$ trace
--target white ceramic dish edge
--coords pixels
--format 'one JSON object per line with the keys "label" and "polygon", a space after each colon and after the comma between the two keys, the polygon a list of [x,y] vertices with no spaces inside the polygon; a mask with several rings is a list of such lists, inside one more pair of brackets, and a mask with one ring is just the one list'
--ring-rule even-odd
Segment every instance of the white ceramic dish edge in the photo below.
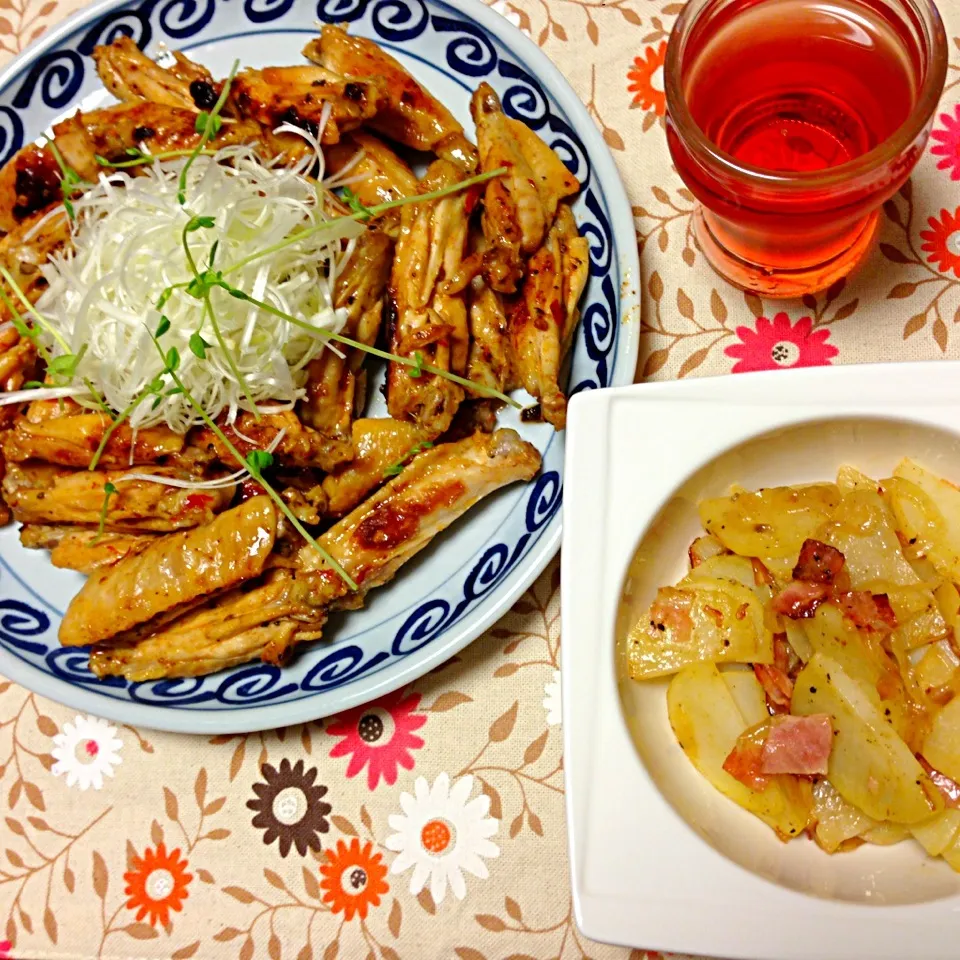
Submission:
{"label": "white ceramic dish edge", "polygon": [[[881,906],[827,900],[794,891],[764,879],[729,860],[702,839],[664,799],[637,754],[622,715],[615,676],[613,630],[623,573],[642,535],[666,499],[691,474],[725,450],[772,429],[810,421],[858,417],[911,421],[960,435],[960,361],[809,369],[634,386],[576,398],[571,405],[566,460],[566,489],[562,563],[562,690],[568,835],[575,917],[586,937],[643,948],[755,960],[844,960],[857,957],[897,960],[910,956],[948,960],[960,923],[960,897],[907,905]],[[627,477],[608,477],[611,447],[626,440],[612,425],[611,410],[627,403],[634,432],[642,439],[632,444],[633,473]],[[710,429],[692,429],[691,423],[704,404],[709,404]],[[881,858],[887,851],[875,848],[870,852]]]}

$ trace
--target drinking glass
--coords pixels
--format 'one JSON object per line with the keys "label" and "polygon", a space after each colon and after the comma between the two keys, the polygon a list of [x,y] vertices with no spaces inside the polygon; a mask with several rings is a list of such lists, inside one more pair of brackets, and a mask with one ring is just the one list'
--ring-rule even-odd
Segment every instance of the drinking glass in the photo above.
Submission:
{"label": "drinking glass", "polygon": [[701,249],[715,269],[734,284],[767,297],[791,297],[822,290],[849,273],[869,254],[878,230],[880,208],[907,180],[926,144],[947,71],[947,39],[938,11],[930,0],[689,0],[671,32],[664,68],[669,148],[678,173],[698,201],[692,224]]}

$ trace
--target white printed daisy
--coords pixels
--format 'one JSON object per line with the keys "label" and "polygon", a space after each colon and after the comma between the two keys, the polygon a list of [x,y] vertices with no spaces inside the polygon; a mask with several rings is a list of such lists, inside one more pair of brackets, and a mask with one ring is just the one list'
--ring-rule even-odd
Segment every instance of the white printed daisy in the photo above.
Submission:
{"label": "white printed daisy", "polygon": [[104,775],[113,777],[114,767],[121,762],[119,753],[124,743],[117,736],[117,729],[101,719],[91,716],[84,717],[77,714],[73,723],[68,722],[63,725],[62,732],[54,736],[52,754],[57,761],[52,768],[53,775],[66,774],[66,783],[68,787],[78,786],[82,790],[102,788]]}
{"label": "white printed daisy", "polygon": [[490,9],[496,12],[502,16],[515,27],[521,30],[525,35],[530,36],[529,31],[525,29],[521,26],[522,20],[518,11],[513,5],[503,0],[497,0],[490,4]]}
{"label": "white printed daisy", "polygon": [[545,696],[543,704],[547,714],[546,721],[548,725],[557,725],[561,723],[562,715],[561,676],[560,671],[555,669],[551,680],[544,685]]}
{"label": "white printed daisy", "polygon": [[463,899],[466,893],[464,870],[482,879],[489,877],[488,868],[481,858],[499,857],[499,848],[489,839],[499,829],[499,821],[488,816],[489,799],[484,793],[468,801],[475,780],[471,775],[460,778],[451,788],[449,776],[441,772],[430,789],[425,778],[419,777],[415,783],[415,795],[403,791],[399,797],[403,815],[390,815],[388,821],[391,828],[397,831],[385,840],[387,849],[400,852],[391,865],[391,873],[398,874],[414,867],[409,891],[416,896],[430,880],[430,890],[435,904],[442,902],[448,885],[458,899]]}

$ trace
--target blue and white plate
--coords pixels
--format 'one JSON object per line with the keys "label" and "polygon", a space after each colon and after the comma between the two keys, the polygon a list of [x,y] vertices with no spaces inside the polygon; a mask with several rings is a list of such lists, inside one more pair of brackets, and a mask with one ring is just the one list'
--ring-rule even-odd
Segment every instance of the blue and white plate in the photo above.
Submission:
{"label": "blue and white plate", "polygon": [[[591,271],[570,373],[570,392],[632,382],[639,337],[638,258],[629,204],[611,156],[581,102],[540,49],[500,16],[474,0],[319,0],[105,0],[65,21],[0,75],[0,163],[81,102],[86,110],[109,102],[89,57],[94,46],[126,33],[153,54],[162,46],[182,50],[223,76],[236,58],[245,66],[300,63],[302,47],[317,30],[316,21],[347,23],[352,32],[375,39],[397,58],[472,131],[468,102],[475,87],[485,80],[497,90],[507,113],[525,121],[556,149],[584,187],[573,209],[591,248]],[[547,425],[520,425],[513,416],[500,417],[538,446],[544,456],[541,473],[529,484],[509,487],[475,508],[400,572],[391,584],[369,595],[367,609],[331,618],[323,640],[303,648],[288,668],[252,664],[204,678],[133,683],[117,678],[100,681],[89,672],[86,650],[60,647],[56,637],[62,613],[83,582],[79,574],[54,568],[44,552],[23,550],[13,525],[0,532],[0,671],[25,687],[80,710],[147,727],[202,734],[256,730],[314,719],[371,700],[421,676],[464,647],[503,615],[555,554],[560,542],[564,440]]]}

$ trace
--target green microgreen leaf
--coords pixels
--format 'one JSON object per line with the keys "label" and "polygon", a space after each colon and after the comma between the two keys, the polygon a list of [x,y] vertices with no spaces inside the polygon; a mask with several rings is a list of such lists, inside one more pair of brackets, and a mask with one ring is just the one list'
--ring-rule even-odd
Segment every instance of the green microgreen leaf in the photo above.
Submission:
{"label": "green microgreen leaf", "polygon": [[23,385],[23,389],[39,389],[45,386],[41,381],[32,380],[26,381]]}
{"label": "green microgreen leaf", "polygon": [[107,481],[104,485],[104,499],[101,507],[97,534],[91,543],[96,543],[104,534],[109,507],[110,498],[118,492],[114,484]]}
{"label": "green microgreen leaf", "polygon": [[215,218],[210,216],[201,216],[197,215],[192,217],[188,222],[185,228],[186,232],[194,232],[200,229],[211,228],[215,226]]}
{"label": "green microgreen leaf", "polygon": [[342,198],[349,208],[357,215],[357,219],[364,221],[371,219],[374,215],[373,211],[363,203],[354,191],[349,187],[344,187],[342,193]]}
{"label": "green microgreen leaf", "polygon": [[433,447],[433,443],[429,441],[425,441],[415,445],[406,453],[402,459],[384,469],[384,477],[391,477],[399,475],[405,467],[408,461],[422,451],[429,449]]}
{"label": "green microgreen leaf", "polygon": [[413,364],[408,371],[408,375],[413,378],[420,378],[423,374],[424,357],[420,351],[415,351],[413,357]]}
{"label": "green microgreen leaf", "polygon": [[256,479],[260,479],[263,471],[271,466],[274,461],[273,455],[267,451],[261,450],[255,450],[250,452],[244,462],[250,472]]}
{"label": "green microgreen leaf", "polygon": [[158,338],[164,335],[169,330],[171,325],[169,318],[165,315],[161,315],[161,318],[156,329],[154,336]]}
{"label": "green microgreen leaf", "polygon": [[180,356],[176,347],[171,347],[168,351],[164,358],[165,366],[165,372],[172,373],[178,369],[180,362]]}
{"label": "green microgreen leaf", "polygon": [[189,341],[189,348],[193,354],[202,360],[206,360],[206,350],[213,345],[207,342],[197,331],[191,334]]}
{"label": "green microgreen leaf", "polygon": [[51,359],[47,366],[48,372],[54,376],[66,378],[67,380],[72,379],[79,361],[79,356],[72,354],[62,354]]}

